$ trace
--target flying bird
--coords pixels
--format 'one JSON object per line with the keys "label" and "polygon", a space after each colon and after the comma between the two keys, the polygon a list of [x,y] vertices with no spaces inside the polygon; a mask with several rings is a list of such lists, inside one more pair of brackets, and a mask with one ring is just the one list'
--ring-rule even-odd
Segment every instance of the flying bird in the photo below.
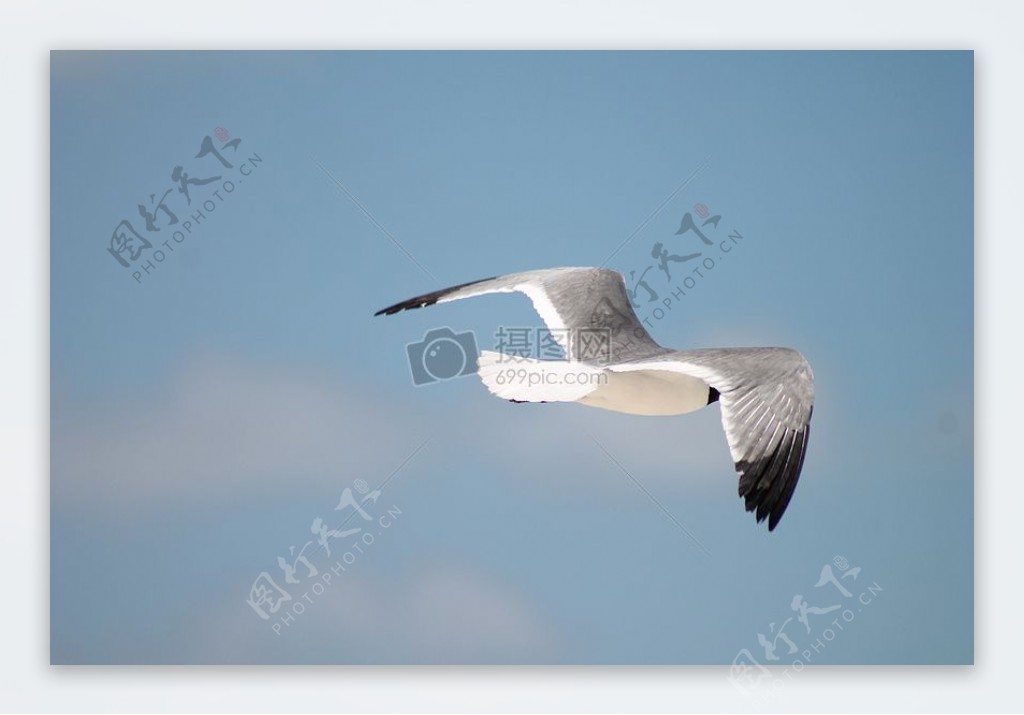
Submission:
{"label": "flying bird", "polygon": [[519,292],[527,296],[568,359],[542,360],[483,351],[477,362],[479,376],[492,394],[516,402],[570,402],[636,415],[679,415],[720,402],[722,424],[739,479],[739,495],[760,524],[767,517],[769,531],[775,530],[791,499],[804,464],[813,407],[813,374],[810,366],[798,350],[776,347],[675,350],[663,347],[652,339],[634,311],[622,276],[614,270],[598,268],[556,268],[510,274],[466,283],[405,300],[378,311],[375,315],[390,315],[407,310],[485,294]]}

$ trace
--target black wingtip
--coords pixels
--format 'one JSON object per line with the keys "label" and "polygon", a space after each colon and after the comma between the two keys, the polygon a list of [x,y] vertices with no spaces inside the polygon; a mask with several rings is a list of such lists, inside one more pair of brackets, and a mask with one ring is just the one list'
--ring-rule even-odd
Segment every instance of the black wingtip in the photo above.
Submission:
{"label": "black wingtip", "polygon": [[415,309],[429,306],[437,303],[439,299],[453,292],[469,286],[487,281],[494,280],[495,277],[472,281],[447,288],[412,298],[395,304],[382,309],[374,313],[374,317],[382,315],[393,315],[401,311]]}
{"label": "black wingtip", "polygon": [[771,454],[755,463],[742,461],[736,465],[741,471],[739,494],[744,499],[746,512],[754,512],[757,524],[767,519],[769,532],[774,531],[787,509],[801,475],[809,437],[810,424],[799,430],[795,430],[780,441]]}
{"label": "black wingtip", "polygon": [[421,296],[386,307],[374,313],[374,317],[382,315],[393,315],[404,310],[409,310],[424,307],[437,303],[437,297],[432,300],[424,296]]}
{"label": "black wingtip", "polygon": [[769,522],[769,531],[773,531],[788,507],[794,493],[801,474],[806,455],[810,432],[810,424],[806,424],[800,435],[801,443],[799,447],[799,453],[795,456],[796,460],[790,477],[784,485],[776,501],[772,516]]}

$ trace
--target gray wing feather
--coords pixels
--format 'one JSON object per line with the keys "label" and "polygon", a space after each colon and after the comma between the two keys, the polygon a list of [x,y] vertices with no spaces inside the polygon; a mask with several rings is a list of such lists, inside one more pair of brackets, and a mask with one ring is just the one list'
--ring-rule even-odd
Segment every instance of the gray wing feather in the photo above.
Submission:
{"label": "gray wing feather", "polygon": [[[599,364],[668,353],[651,338],[633,310],[622,276],[615,270],[594,268],[556,268],[511,274],[455,286],[406,300],[378,311],[376,315],[390,315],[401,311],[489,293],[522,292],[529,296],[538,312],[558,340],[557,331],[566,331],[571,340],[587,339],[591,345],[591,350],[572,350],[584,362]],[[593,350],[598,341],[607,341],[607,345],[601,344],[600,350]],[[570,348],[563,341],[562,348]]]}
{"label": "gray wing feather", "polygon": [[724,428],[732,457],[739,476],[739,495],[744,499],[747,511],[755,511],[758,522],[768,518],[770,531],[775,528],[790,502],[801,472],[806,452],[814,397],[812,370],[800,352],[786,348],[721,348],[670,352],[653,360],[637,360],[611,369],[657,369],[676,370],[697,377],[718,391]]}
{"label": "gray wing feather", "polygon": [[739,476],[739,495],[744,498],[746,511],[755,511],[758,522],[768,518],[770,531],[775,528],[790,502],[801,472],[806,452],[814,401],[813,374],[809,364],[799,352],[788,348],[738,348],[681,351],[673,354],[674,358],[700,368],[701,378],[719,391],[723,423],[732,456]]}

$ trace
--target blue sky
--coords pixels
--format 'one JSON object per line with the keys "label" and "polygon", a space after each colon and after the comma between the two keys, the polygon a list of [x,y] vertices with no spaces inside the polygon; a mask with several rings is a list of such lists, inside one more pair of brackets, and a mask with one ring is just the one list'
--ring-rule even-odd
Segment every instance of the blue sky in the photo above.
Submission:
{"label": "blue sky", "polygon": [[[744,649],[765,663],[758,636],[783,625],[798,652],[777,640],[783,664],[796,660],[820,637],[809,663],[964,663],[973,661],[973,63],[971,53],[53,53],[51,60],[51,342],[52,660],[63,663],[729,663]],[[722,216],[714,238],[744,237],[658,319],[645,305],[655,339],[674,348],[781,344],[801,349],[816,371],[814,429],[800,485],[782,524],[771,535],[743,511],[716,406],[681,418],[641,418],[567,405],[515,405],[494,399],[474,376],[415,387],[404,348],[437,326],[472,332],[489,349],[497,327],[539,324],[523,296],[492,296],[379,319],[373,311],[421,292],[500,273],[565,265],[600,265],[641,274],[657,241],[676,253],[695,246],[674,231],[697,203]],[[315,550],[314,518],[337,527],[339,495],[358,481],[386,486],[354,540],[374,535],[345,570],[323,581],[334,560]],[[106,250],[121,219],[149,238],[136,207],[166,192],[177,225],[155,214],[165,257],[139,281]],[[245,601],[262,571],[293,597],[265,621]],[[861,571],[843,581],[851,597],[817,581],[837,555]],[[287,585],[276,559],[312,539],[309,563]],[[844,608],[799,623],[790,604],[799,594],[812,606]],[[190,186],[191,207],[170,178],[175,166],[211,184]],[[683,284],[653,269],[649,281],[664,299]],[[848,609],[854,617],[828,640],[826,624]],[[224,155],[195,158],[206,136]],[[352,540],[337,539],[331,549],[339,559]],[[174,241],[185,220],[194,232]]]}

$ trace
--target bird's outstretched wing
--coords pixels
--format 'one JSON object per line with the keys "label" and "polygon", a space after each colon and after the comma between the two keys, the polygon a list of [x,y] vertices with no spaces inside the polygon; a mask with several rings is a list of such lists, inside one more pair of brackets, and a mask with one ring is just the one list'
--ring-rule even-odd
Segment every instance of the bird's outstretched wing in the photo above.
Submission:
{"label": "bird's outstretched wing", "polygon": [[667,352],[650,337],[633,310],[622,276],[614,270],[595,268],[553,268],[512,274],[466,283],[412,298],[380,310],[375,315],[391,315],[402,311],[490,293],[520,292],[528,296],[539,315],[569,358],[595,364],[602,364],[640,356],[661,354]]}
{"label": "bird's outstretched wing", "polygon": [[699,378],[719,392],[723,425],[732,457],[739,476],[739,495],[744,498],[747,511],[756,511],[757,522],[769,519],[769,530],[774,530],[790,502],[802,469],[809,435],[814,395],[812,370],[800,352],[786,348],[723,348],[677,351],[657,358],[638,360],[607,367],[610,371],[663,370],[679,372]]}

